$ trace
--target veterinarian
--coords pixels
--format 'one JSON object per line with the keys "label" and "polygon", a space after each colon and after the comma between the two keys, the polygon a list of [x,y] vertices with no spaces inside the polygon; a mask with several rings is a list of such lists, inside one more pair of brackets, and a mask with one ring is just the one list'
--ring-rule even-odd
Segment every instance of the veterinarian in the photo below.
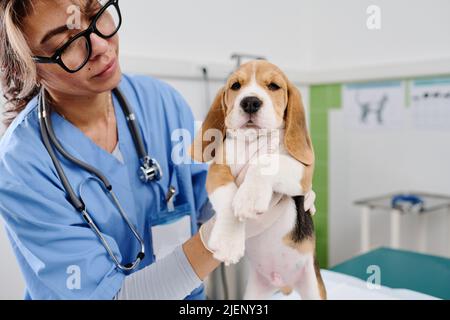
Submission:
{"label": "veterinarian", "polygon": [[[207,238],[214,219],[210,219],[213,213],[205,188],[208,166],[201,164],[175,165],[171,155],[176,142],[171,139],[172,133],[179,129],[187,130],[194,138],[194,120],[191,110],[179,93],[166,84],[148,77],[122,75],[118,59],[119,47],[118,31],[122,22],[118,0],[102,1],[82,1],[5,0],[0,2],[0,60],[2,91],[7,99],[6,110],[8,128],[0,143],[0,212],[6,223],[6,229],[26,283],[25,299],[205,299],[203,280],[220,264],[201,240]],[[79,9],[80,25],[74,28],[72,16]],[[202,238],[197,226],[209,220],[202,228]]]}

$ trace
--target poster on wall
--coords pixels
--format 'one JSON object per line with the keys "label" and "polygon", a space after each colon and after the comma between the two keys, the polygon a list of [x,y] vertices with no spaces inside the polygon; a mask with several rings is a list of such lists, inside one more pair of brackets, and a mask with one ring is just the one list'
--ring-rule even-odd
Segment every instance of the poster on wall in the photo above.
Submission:
{"label": "poster on wall", "polygon": [[410,84],[410,99],[413,125],[418,129],[425,130],[450,130],[450,78],[438,78],[434,79],[425,79],[412,81]]}
{"label": "poster on wall", "polygon": [[403,82],[397,81],[389,82],[366,83],[356,84],[351,84],[343,86],[343,108],[347,125],[350,128],[358,130],[374,130],[397,129],[403,128],[405,124],[405,88]]}

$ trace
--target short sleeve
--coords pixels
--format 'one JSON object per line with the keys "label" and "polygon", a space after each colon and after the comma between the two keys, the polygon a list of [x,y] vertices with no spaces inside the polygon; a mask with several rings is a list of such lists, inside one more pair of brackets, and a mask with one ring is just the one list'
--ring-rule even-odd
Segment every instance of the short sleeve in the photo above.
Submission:
{"label": "short sleeve", "polygon": [[[19,182],[12,177],[7,178],[3,176],[0,182],[0,212],[6,223],[8,233],[26,281],[29,296],[33,299],[94,300],[112,299],[121,288],[125,275],[117,269],[96,236],[67,201],[63,192],[49,181],[37,181],[41,192],[37,192],[35,188]],[[106,237],[116,255],[121,259],[117,245],[111,237]]]}

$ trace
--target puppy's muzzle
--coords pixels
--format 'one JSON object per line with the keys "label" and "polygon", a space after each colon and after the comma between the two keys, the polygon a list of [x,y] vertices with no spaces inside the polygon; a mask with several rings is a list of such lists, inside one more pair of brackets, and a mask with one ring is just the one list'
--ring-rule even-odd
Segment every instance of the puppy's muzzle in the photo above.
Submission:
{"label": "puppy's muzzle", "polygon": [[241,108],[248,114],[254,114],[258,112],[261,108],[263,103],[259,98],[252,96],[254,97],[247,97],[242,100],[240,104]]}

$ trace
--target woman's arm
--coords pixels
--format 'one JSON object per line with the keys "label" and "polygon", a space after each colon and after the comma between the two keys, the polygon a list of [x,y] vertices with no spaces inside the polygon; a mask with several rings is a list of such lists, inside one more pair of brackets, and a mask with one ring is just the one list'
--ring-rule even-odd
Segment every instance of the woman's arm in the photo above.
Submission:
{"label": "woman's arm", "polygon": [[202,241],[199,233],[198,233],[183,245],[183,249],[192,267],[197,275],[202,281],[212,272],[219,266],[221,262],[213,258],[213,253],[206,248]]}
{"label": "woman's arm", "polygon": [[121,289],[115,298],[119,300],[179,300],[183,299],[187,296],[195,289],[200,286],[201,283],[213,270],[219,266],[220,262],[214,259],[211,252],[207,250],[203,244],[199,234],[197,234],[165,258],[125,278],[124,282]]}

